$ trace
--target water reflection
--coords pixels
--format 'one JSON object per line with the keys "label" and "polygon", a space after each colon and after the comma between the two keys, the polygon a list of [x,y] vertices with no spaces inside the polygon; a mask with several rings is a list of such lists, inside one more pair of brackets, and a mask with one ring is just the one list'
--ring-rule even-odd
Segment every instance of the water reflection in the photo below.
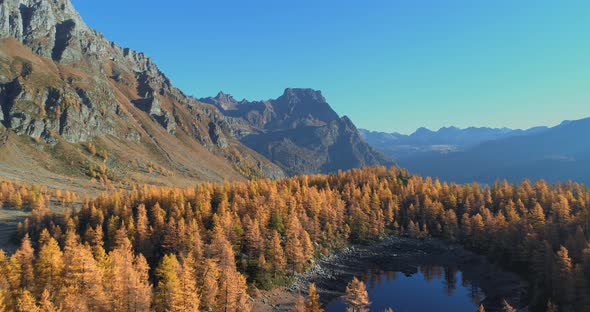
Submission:
{"label": "water reflection", "polygon": [[[396,312],[448,311],[461,312],[475,312],[484,295],[480,287],[471,281],[455,266],[421,265],[414,274],[376,270],[372,270],[359,278],[366,282],[371,302],[371,311],[383,311],[391,306]],[[336,312],[347,311],[340,298],[327,306],[326,312]]]}

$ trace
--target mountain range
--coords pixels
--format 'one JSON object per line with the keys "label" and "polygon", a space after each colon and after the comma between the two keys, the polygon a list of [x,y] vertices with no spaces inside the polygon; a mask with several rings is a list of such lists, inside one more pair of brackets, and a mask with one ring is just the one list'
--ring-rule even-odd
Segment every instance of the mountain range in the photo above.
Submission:
{"label": "mountain range", "polygon": [[505,179],[511,182],[519,182],[525,179],[544,179],[550,182],[564,182],[570,180],[590,184],[590,146],[584,138],[590,133],[590,118],[573,121],[566,121],[555,127],[539,127],[523,130],[480,128],[443,128],[436,132],[422,129],[409,136],[361,131],[366,140],[396,159],[398,164],[416,173],[442,178],[442,180],[460,183],[478,182],[488,184]]}
{"label": "mountain range", "polygon": [[379,132],[362,129],[360,131],[363,138],[370,144],[399,161],[425,153],[444,154],[461,151],[465,150],[487,141],[501,139],[519,135],[525,135],[539,132],[549,129],[544,126],[536,127],[525,130],[505,128],[471,127],[463,129],[452,126],[440,128],[436,132],[423,127],[408,135],[393,133]]}
{"label": "mountain range", "polygon": [[198,181],[220,181],[228,179],[274,178],[303,173],[328,172],[367,165],[390,164],[390,160],[364,142],[350,120],[335,113],[320,93],[309,89],[288,89],[276,100],[253,102],[236,102],[232,97],[220,93],[217,97],[198,100],[185,94],[175,86],[147,55],[109,41],[100,33],[88,27],[69,0],[0,0],[0,174],[15,179],[44,182],[68,181],[67,185],[84,184],[89,176],[97,180],[186,185]]}
{"label": "mountain range", "polygon": [[222,92],[213,97],[197,98],[185,94],[175,86],[147,55],[109,41],[100,33],[88,27],[69,0],[0,0],[0,175],[13,179],[85,188],[94,181],[185,185],[200,181],[215,181],[281,177],[302,174],[324,173],[365,166],[398,164],[417,173],[435,176],[448,181],[492,183],[496,179],[544,178],[550,181],[573,180],[590,183],[589,148],[584,139],[590,129],[588,120],[569,121],[555,127],[538,127],[525,130],[502,128],[466,128],[446,127],[434,132],[423,127],[409,135],[358,130],[350,119],[335,112],[319,90],[288,88],[276,99],[254,101],[240,100]]}

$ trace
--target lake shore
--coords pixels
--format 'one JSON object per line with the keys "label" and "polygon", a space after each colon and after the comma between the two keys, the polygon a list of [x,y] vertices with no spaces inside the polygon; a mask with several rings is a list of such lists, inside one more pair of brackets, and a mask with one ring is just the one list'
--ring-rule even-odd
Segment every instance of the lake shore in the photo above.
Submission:
{"label": "lake shore", "polygon": [[[421,267],[434,266],[452,267],[463,272],[463,280],[477,288],[481,289],[485,295],[482,301],[488,312],[499,311],[503,300],[506,300],[520,311],[527,311],[527,294],[528,284],[517,274],[507,272],[490,263],[485,257],[473,253],[457,245],[434,239],[421,240],[391,236],[371,245],[357,245],[346,248],[330,256],[317,259],[311,268],[306,272],[295,277],[293,283],[289,286],[262,293],[260,297],[254,300],[254,311],[290,311],[299,293],[304,294],[309,284],[313,282],[318,288],[321,298],[322,304],[326,305],[344,294],[345,287],[354,276],[361,277],[370,271],[377,272],[399,272],[409,275],[417,273]],[[464,281],[454,281],[459,284]]]}

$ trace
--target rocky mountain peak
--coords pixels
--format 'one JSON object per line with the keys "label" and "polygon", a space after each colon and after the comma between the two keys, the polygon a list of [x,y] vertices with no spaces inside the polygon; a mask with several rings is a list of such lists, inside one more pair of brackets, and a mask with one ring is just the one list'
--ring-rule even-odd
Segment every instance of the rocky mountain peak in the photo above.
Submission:
{"label": "rocky mountain peak", "polygon": [[[333,171],[369,165],[392,164],[392,161],[369,146],[360,136],[356,127],[346,115],[341,118],[330,106],[320,91],[300,88],[287,88],[279,98],[273,100],[253,102],[240,101],[236,110],[223,110],[231,124],[237,129],[236,133],[238,138],[246,145],[265,156],[272,161],[282,167],[285,172],[291,175]],[[227,97],[222,94],[216,96],[202,99],[201,101],[220,107]]]}
{"label": "rocky mountain peak", "polygon": [[309,101],[326,103],[326,100],[323,96],[320,90],[316,90],[308,88],[286,88],[282,96],[292,102],[302,102]]}
{"label": "rocky mountain peak", "polygon": [[274,106],[277,114],[291,120],[300,118],[315,119],[322,122],[330,122],[339,119],[338,115],[327,102],[320,91],[311,89],[297,88],[288,88],[284,91],[283,95],[274,101]]}
{"label": "rocky mountain peak", "polygon": [[32,49],[35,53],[58,61],[69,62],[79,59],[80,54],[77,50],[81,49],[80,43],[73,38],[80,37],[88,37],[92,32],[84,22],[69,0],[5,0],[0,3],[0,38],[9,37],[15,38]]}
{"label": "rocky mountain peak", "polygon": [[224,93],[225,92],[220,91],[214,98],[214,100],[219,108],[223,109],[224,110],[230,110],[235,109],[238,103],[238,102],[232,95]]}

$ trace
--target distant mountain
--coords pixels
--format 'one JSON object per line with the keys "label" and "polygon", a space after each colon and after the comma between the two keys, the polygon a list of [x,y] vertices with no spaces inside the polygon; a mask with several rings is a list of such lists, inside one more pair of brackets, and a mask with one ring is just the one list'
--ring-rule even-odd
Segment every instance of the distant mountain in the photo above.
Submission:
{"label": "distant mountain", "polygon": [[565,122],[552,128],[523,133],[499,139],[487,141],[460,152],[445,154],[426,154],[404,159],[401,165],[416,173],[439,177],[444,180],[458,182],[469,182],[492,183],[497,179],[506,179],[512,182],[518,182],[525,178],[534,179],[545,179],[551,182],[571,180],[590,184],[590,145],[587,140],[590,130],[590,118]]}
{"label": "distant mountain", "polygon": [[361,129],[361,134],[367,142],[384,153],[402,163],[405,158],[412,157],[426,153],[443,154],[462,151],[487,141],[500,139],[518,135],[529,134],[546,130],[548,127],[538,127],[525,130],[516,130],[505,128],[471,127],[463,129],[455,127],[443,127],[437,131],[433,131],[426,128],[420,128],[410,135],[405,135],[397,133],[391,133],[377,132]]}
{"label": "distant mountain", "polygon": [[[73,177],[87,182],[89,176],[129,182],[193,185],[195,181],[236,179],[285,176],[281,169],[234,138],[232,128],[222,113],[215,108],[187,96],[173,85],[148,56],[108,41],[103,35],[87,26],[69,0],[0,0],[0,175],[22,180],[53,181]],[[93,168],[104,167],[98,175]]]}
{"label": "distant mountain", "polygon": [[307,89],[288,88],[278,99],[263,101],[237,101],[231,96],[220,92],[216,97],[202,98],[201,102],[212,104],[222,111],[233,127],[235,135],[240,141],[280,166],[289,175],[330,172],[371,165],[392,165],[393,161],[373,148],[362,139],[356,127],[348,117],[341,117],[333,110],[319,91]]}

